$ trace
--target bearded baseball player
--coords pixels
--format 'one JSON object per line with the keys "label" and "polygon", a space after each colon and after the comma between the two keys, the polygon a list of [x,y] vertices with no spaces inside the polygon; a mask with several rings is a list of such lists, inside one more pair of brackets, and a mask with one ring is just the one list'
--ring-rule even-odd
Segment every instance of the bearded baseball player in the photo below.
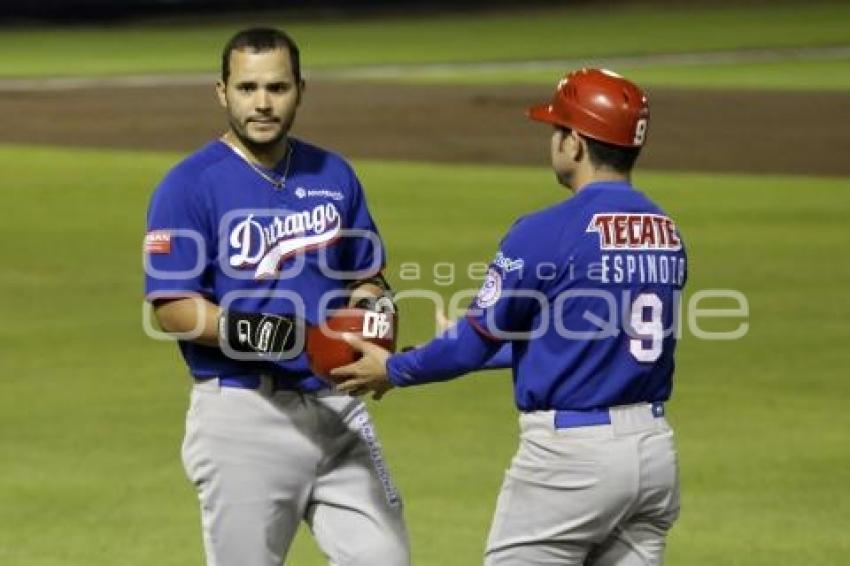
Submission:
{"label": "bearded baseball player", "polygon": [[679,514],[679,493],[673,433],[664,416],[664,403],[671,395],[678,299],[686,280],[686,254],[677,226],[669,216],[630,183],[631,170],[646,139],[650,115],[646,96],[635,84],[611,72],[598,69],[582,69],[570,73],[559,82],[551,103],[530,108],[529,118],[552,125],[551,162],[558,182],[576,194],[563,202],[518,220],[502,241],[485,282],[466,315],[453,329],[418,349],[395,355],[353,337],[349,341],[364,353],[362,360],[335,371],[350,378],[339,390],[382,394],[391,388],[447,380],[480,368],[509,347],[521,434],[519,447],[504,480],[487,543],[485,563],[492,566],[543,565],[644,566],[662,564],[666,534]]}
{"label": "bearded baseball player", "polygon": [[209,566],[281,566],[300,522],[306,523],[331,565],[408,565],[410,556],[401,500],[389,476],[373,426],[361,400],[332,390],[310,370],[304,351],[304,326],[321,324],[329,310],[352,305],[364,309],[387,308],[388,287],[382,275],[384,251],[359,181],[351,168],[341,157],[288,135],[304,92],[297,45],[281,30],[261,28],[240,31],[225,45],[217,94],[230,122],[228,131],[175,166],[157,188],[150,202],[145,243],[146,295],[163,330],[180,336],[179,346],[193,380],[182,453],[185,469],[200,498],[203,540]]}

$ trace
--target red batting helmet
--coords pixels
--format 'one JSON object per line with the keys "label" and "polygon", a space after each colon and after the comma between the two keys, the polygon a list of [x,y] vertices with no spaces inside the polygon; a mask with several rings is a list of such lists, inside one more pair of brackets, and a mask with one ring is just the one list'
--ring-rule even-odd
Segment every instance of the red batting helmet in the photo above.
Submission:
{"label": "red batting helmet", "polygon": [[559,82],[551,103],[534,106],[528,109],[527,114],[531,119],[575,130],[582,135],[604,142],[625,147],[640,147],[644,144],[649,121],[649,108],[646,95],[637,85],[613,72],[603,69],[584,68],[570,73]]}
{"label": "red batting helmet", "polygon": [[397,321],[395,314],[389,313],[378,313],[361,309],[349,308],[335,310],[326,321],[318,326],[310,326],[307,331],[306,351],[311,369],[314,373],[332,382],[339,382],[340,378],[329,375],[332,369],[355,362],[361,355],[343,339],[342,333],[348,332],[392,352],[396,349]]}

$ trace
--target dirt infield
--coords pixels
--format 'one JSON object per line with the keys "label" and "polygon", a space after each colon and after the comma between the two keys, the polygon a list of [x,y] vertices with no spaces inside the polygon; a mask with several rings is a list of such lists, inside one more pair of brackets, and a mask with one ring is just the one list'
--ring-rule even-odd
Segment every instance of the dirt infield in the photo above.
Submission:
{"label": "dirt infield", "polygon": [[[321,81],[309,84],[294,134],[336,150],[349,157],[458,162],[546,165],[549,140],[541,127],[523,118],[524,107],[551,95],[548,86],[512,86],[508,87],[399,85]],[[653,120],[642,166],[653,169],[850,175],[850,162],[845,151],[850,145],[850,129],[841,126],[850,123],[850,93],[719,91],[654,89],[650,91]],[[186,86],[122,88],[94,88],[59,91],[0,92],[0,107],[4,120],[0,143],[18,143],[189,151],[222,131],[223,119],[210,87]]]}

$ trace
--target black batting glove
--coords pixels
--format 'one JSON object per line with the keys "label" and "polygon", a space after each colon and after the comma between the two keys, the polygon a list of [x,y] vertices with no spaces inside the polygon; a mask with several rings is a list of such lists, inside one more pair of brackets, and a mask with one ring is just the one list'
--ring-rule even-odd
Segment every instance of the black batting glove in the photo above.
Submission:
{"label": "black batting glove", "polygon": [[303,325],[293,317],[262,313],[249,313],[229,310],[222,312],[219,319],[219,341],[222,351],[229,357],[236,359],[249,359],[253,357],[245,354],[254,354],[256,358],[268,360],[278,360],[291,359],[300,354],[303,347]]}

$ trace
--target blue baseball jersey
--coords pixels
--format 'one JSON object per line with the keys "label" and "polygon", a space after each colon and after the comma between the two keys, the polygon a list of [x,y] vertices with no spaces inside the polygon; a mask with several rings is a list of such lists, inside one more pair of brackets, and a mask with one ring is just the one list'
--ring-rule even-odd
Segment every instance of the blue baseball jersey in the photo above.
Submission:
{"label": "blue baseball jersey", "polygon": [[[346,305],[345,286],[352,281],[376,275],[384,268],[383,244],[369,212],[362,188],[352,168],[340,156],[291,137],[291,163],[281,162],[277,169],[262,171],[275,180],[287,174],[285,188],[277,188],[222,141],[213,141],[171,169],[154,193],[149,206],[145,244],[146,297],[150,302],[163,298],[199,295],[225,308],[239,311],[299,316],[313,325],[324,321],[328,310]],[[306,389],[316,389],[321,382],[311,374],[305,354],[291,360],[276,362],[249,362],[229,359],[218,349],[181,340],[180,348],[191,373],[198,378],[250,374],[283,374],[300,381]]]}
{"label": "blue baseball jersey", "polygon": [[598,182],[586,186],[570,199],[519,220],[504,238],[483,284],[453,342],[442,338],[420,350],[392,357],[388,366],[391,380],[398,386],[446,378],[473,368],[459,356],[474,357],[479,366],[506,342],[511,343],[515,399],[519,410],[581,410],[667,400],[671,394],[680,295],[687,278],[687,262],[683,241],[673,220],[643,194],[624,182]]}

